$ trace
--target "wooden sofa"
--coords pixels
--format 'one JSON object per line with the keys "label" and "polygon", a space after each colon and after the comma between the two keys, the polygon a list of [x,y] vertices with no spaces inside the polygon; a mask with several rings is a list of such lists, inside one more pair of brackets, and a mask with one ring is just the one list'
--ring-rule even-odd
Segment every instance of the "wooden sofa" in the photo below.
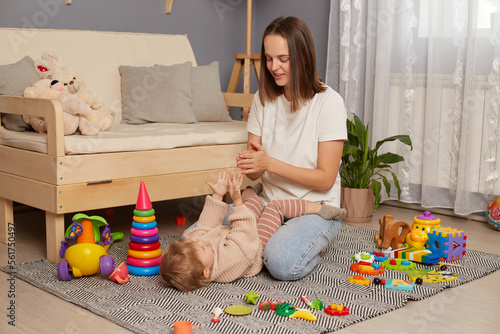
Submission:
{"label": "wooden sofa", "polygon": [[[0,136],[0,212],[0,241],[6,244],[10,224],[14,222],[13,201],[44,210],[46,214],[47,260],[58,262],[60,243],[64,238],[64,214],[135,204],[140,182],[145,182],[152,201],[158,201],[202,195],[210,193],[210,188],[204,184],[207,179],[215,179],[218,169],[224,167],[235,167],[235,159],[239,151],[247,148],[244,139],[237,143],[204,145],[176,148],[89,154],[66,154],[62,108],[58,100],[30,99],[20,97],[0,96],[0,113],[23,114],[47,117],[46,152],[33,151],[5,144]],[[150,66],[157,63],[167,65],[189,61],[197,65],[187,36],[53,30],[35,30],[0,28],[0,43],[3,49],[0,64],[11,64],[26,55],[38,60],[42,52],[50,50],[57,52],[68,66],[79,69],[92,91],[107,103],[114,103],[121,98],[117,65]],[[253,96],[249,94],[228,93],[223,95],[228,106],[250,107]],[[5,128],[0,128],[0,135],[4,132]]]}

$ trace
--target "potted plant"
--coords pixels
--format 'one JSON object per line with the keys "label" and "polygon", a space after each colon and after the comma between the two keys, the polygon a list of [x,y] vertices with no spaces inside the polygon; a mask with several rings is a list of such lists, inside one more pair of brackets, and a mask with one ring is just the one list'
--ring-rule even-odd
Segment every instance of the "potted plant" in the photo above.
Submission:
{"label": "potted plant", "polygon": [[347,209],[348,213],[344,220],[349,221],[365,222],[370,220],[373,210],[376,210],[380,203],[382,197],[381,192],[383,183],[385,187],[387,195],[390,196],[391,184],[387,178],[388,174],[392,175],[392,179],[397,190],[399,201],[401,192],[399,181],[396,174],[391,171],[391,165],[404,160],[403,156],[393,153],[388,153],[378,154],[378,150],[384,143],[398,140],[412,149],[412,143],[409,135],[397,135],[378,141],[373,149],[369,147],[369,125],[364,125],[356,114],[353,114],[353,121],[347,118],[347,126],[348,140],[344,142],[340,171],[341,182],[342,184],[341,206]]}

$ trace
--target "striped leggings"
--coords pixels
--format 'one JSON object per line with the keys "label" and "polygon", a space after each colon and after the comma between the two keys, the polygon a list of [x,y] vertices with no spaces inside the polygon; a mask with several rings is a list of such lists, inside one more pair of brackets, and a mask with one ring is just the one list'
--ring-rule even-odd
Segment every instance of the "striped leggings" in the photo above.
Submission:
{"label": "striped leggings", "polygon": [[270,202],[265,206],[263,202],[252,188],[247,188],[242,193],[242,201],[250,210],[255,215],[257,222],[257,230],[259,238],[264,249],[269,239],[279,228],[283,223],[285,218],[288,219],[307,214],[307,201],[298,199],[282,200],[274,200]]}

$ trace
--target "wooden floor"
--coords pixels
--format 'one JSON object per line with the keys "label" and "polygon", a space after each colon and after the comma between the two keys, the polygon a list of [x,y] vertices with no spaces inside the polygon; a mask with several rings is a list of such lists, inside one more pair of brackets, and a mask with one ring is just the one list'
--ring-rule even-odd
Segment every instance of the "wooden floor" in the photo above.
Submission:
{"label": "wooden floor", "polygon": [[[410,302],[403,308],[375,318],[341,329],[338,333],[455,333],[500,333],[500,318],[498,314],[500,307],[500,270],[483,278],[443,292],[437,295],[418,302]],[[18,279],[11,281],[6,273],[0,271],[0,333],[89,333],[97,331],[101,333],[130,333],[129,331],[96,315],[34,287]],[[20,263],[37,260],[45,257],[45,236],[44,213],[37,210],[19,208],[15,214],[16,232],[15,262]],[[198,197],[153,204],[159,225],[160,236],[179,234],[198,218],[204,198]],[[467,248],[491,253],[500,254],[500,233],[492,229],[488,224],[436,214],[442,221],[442,226],[452,227],[465,230],[467,237]],[[89,215],[100,215],[106,218],[110,224],[112,231],[122,231],[126,233],[125,240],[118,243],[126,244],[133,214],[133,207],[114,208],[114,215],[108,216],[106,211],[84,212]],[[382,205],[375,214],[371,222],[357,225],[378,230],[378,218],[390,213],[394,218],[411,223],[414,216],[423,212],[390,206]],[[6,245],[0,243],[0,266],[7,265],[8,250]],[[15,306],[15,327],[9,326],[8,309],[12,302]],[[180,226],[175,224],[175,217],[182,214],[187,217],[188,225]],[[9,297],[9,291],[15,292],[15,297]],[[166,329],[166,333],[170,333],[172,329]],[[72,216],[67,216],[68,223]]]}

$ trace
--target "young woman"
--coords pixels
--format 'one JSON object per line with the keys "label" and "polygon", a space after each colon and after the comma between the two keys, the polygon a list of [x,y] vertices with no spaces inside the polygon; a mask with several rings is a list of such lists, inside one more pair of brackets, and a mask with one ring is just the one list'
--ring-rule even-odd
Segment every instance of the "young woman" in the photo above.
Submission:
{"label": "young woman", "polygon": [[[346,113],[342,98],[320,80],[317,73],[313,39],[307,24],[295,17],[280,17],[272,22],[264,32],[261,49],[262,65],[259,91],[255,95],[248,122],[248,150],[240,153],[237,159],[238,166],[252,181],[261,178],[263,186],[261,197],[265,202],[287,199],[302,199],[315,202],[322,202],[335,207],[340,207],[340,180],[338,173],[344,141],[347,137],[346,124]],[[266,267],[277,280],[294,280],[302,278],[311,272],[320,262],[319,253],[338,235],[341,220],[328,220],[316,215],[306,215],[287,220],[269,240],[264,251],[263,259]]]}

